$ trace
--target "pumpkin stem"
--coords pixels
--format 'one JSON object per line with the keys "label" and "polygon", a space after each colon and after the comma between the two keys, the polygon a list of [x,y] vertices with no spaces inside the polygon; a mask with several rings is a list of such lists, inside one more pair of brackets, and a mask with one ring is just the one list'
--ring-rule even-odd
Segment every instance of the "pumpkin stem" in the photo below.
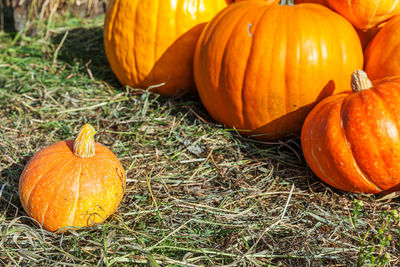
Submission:
{"label": "pumpkin stem", "polygon": [[278,4],[283,5],[287,5],[294,6],[294,0],[280,0],[280,3]]}
{"label": "pumpkin stem", "polygon": [[80,130],[74,142],[73,148],[73,152],[76,156],[80,157],[85,158],[91,157],[95,155],[95,147],[94,136],[96,133],[95,129],[89,124],[85,124]]}
{"label": "pumpkin stem", "polygon": [[372,88],[372,83],[368,78],[367,74],[363,71],[361,70],[357,70],[353,72],[351,78],[351,87],[353,91],[354,92],[358,92]]}

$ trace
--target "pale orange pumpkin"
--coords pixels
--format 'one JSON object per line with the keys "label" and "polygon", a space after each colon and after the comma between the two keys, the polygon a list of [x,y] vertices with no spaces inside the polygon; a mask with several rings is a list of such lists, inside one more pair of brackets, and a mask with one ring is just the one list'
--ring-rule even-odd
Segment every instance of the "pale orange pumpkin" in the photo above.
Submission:
{"label": "pale orange pumpkin", "polygon": [[62,232],[68,227],[81,227],[103,222],[108,217],[115,212],[124,194],[126,183],[125,171],[114,153],[104,146],[94,142],[95,129],[90,125],[86,124],[81,129],[75,141],[71,140],[58,142],[43,149],[34,155],[26,165],[19,181],[19,195],[22,206],[27,213],[31,217],[45,229],[51,231]]}
{"label": "pale orange pumpkin", "polygon": [[379,31],[369,44],[365,52],[365,70],[370,78],[373,80],[383,78],[387,76],[391,76],[400,75],[400,15],[397,15],[388,21]]}
{"label": "pale orange pumpkin", "polygon": [[370,193],[378,193],[399,190],[400,178],[400,76],[384,78],[371,83],[364,71],[357,71],[353,74],[352,85],[353,91],[334,95],[323,100],[310,112],[304,123],[301,136],[302,147],[304,156],[312,171],[323,181],[336,188],[347,191]]}
{"label": "pale orange pumpkin", "polygon": [[204,26],[215,14],[226,6],[229,0],[202,0],[186,1],[164,0],[111,0],[108,5],[105,18],[104,31],[104,42],[106,55],[112,70],[122,84],[145,89],[151,86],[153,91],[166,96],[178,95],[195,90],[195,86],[193,78],[193,52],[199,36]]}
{"label": "pale orange pumpkin", "polygon": [[350,76],[353,71],[363,67],[363,56],[360,41],[352,25],[341,16],[324,6],[315,4],[287,5],[272,4],[265,1],[250,0],[239,2],[231,5],[216,15],[205,28],[196,47],[194,62],[195,79],[202,102],[209,113],[215,120],[231,128],[236,128],[242,133],[262,140],[272,140],[299,133],[303,121],[308,113],[317,102],[327,96],[344,90],[350,82]]}
{"label": "pale orange pumpkin", "polygon": [[342,15],[352,23],[356,27],[361,30],[367,30],[374,27],[379,24],[387,20],[393,16],[400,13],[400,0],[327,0],[330,7],[335,10]]}

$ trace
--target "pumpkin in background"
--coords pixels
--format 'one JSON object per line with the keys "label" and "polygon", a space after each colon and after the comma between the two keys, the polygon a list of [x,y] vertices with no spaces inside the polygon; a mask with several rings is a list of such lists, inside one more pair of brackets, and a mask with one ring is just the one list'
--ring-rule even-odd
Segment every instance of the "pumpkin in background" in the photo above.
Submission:
{"label": "pumpkin in background", "polygon": [[372,28],[377,25],[385,21],[396,14],[400,14],[400,1],[396,0],[327,0],[330,7],[335,10],[342,15],[348,20],[356,27],[361,30],[366,30]]}
{"label": "pumpkin in background", "polygon": [[47,147],[35,154],[26,165],[19,181],[19,196],[24,210],[44,228],[50,231],[62,232],[64,227],[81,227],[103,222],[109,216],[115,212],[124,194],[126,183],[125,171],[116,156],[106,147],[94,141],[95,129],[90,125],[86,124],[81,129],[75,140],[61,141]]}
{"label": "pumpkin in background", "polygon": [[350,82],[350,76],[353,71],[363,67],[363,57],[361,45],[356,32],[351,24],[341,16],[324,6],[315,4],[287,5],[270,4],[264,1],[249,0],[233,4],[216,15],[205,28],[196,47],[194,62],[195,80],[202,103],[215,120],[229,127],[238,129],[241,133],[263,140],[272,140],[299,133],[303,121],[310,110],[320,99],[343,90]]}
{"label": "pumpkin in background", "polygon": [[365,69],[369,77],[373,80],[382,78],[388,76],[400,75],[400,15],[397,15],[388,21],[370,43],[365,52]]}
{"label": "pumpkin in background", "polygon": [[371,84],[364,71],[356,71],[352,78],[352,84],[353,92],[350,92],[334,95],[323,100],[311,111],[304,123],[301,137],[302,147],[305,159],[312,170],[318,177],[331,186],[346,191],[373,193],[387,192],[393,190],[400,182],[400,130],[399,126],[400,118],[400,77],[393,77],[375,81]]}
{"label": "pumpkin in background", "polygon": [[151,86],[153,91],[166,96],[178,95],[195,90],[193,75],[193,52],[199,36],[204,26],[215,14],[226,6],[229,0],[203,0],[185,1],[163,0],[111,0],[107,6],[104,29],[104,36],[105,52],[112,70],[122,84],[145,89]]}

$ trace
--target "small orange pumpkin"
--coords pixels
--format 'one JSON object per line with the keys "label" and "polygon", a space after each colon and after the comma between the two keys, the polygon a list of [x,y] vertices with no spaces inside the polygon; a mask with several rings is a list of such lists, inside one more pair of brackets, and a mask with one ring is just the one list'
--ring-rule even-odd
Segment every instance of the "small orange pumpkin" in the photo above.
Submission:
{"label": "small orange pumpkin", "polygon": [[365,52],[365,70],[370,78],[373,80],[382,78],[388,76],[400,75],[400,15],[397,15],[388,21],[380,30],[369,44]]}
{"label": "small orange pumpkin", "polygon": [[144,89],[151,87],[153,91],[166,96],[175,96],[196,90],[193,77],[193,54],[196,43],[201,32],[205,25],[215,14],[226,6],[229,0],[199,0],[187,1],[165,0],[111,0],[107,7],[104,28],[104,39],[105,51],[111,68],[121,84]]}
{"label": "small orange pumpkin", "polygon": [[302,129],[301,140],[304,157],[312,170],[321,180],[334,187],[346,191],[373,193],[388,192],[394,189],[400,182],[400,76],[382,79],[371,83],[368,79],[366,73],[362,71],[355,71],[352,76],[352,83],[353,93],[349,92],[338,94],[328,97],[319,103],[310,113],[306,119]]}
{"label": "small orange pumpkin", "polygon": [[75,141],[71,140],[58,142],[43,149],[32,157],[24,169],[19,182],[19,197],[24,210],[44,228],[50,231],[63,232],[65,227],[81,227],[103,222],[108,217],[115,212],[124,194],[126,183],[125,171],[114,153],[104,146],[94,142],[95,129],[87,123],[81,129]]}
{"label": "small orange pumpkin", "polygon": [[[350,76],[354,69],[363,68],[363,56],[360,41],[352,25],[341,16],[322,5],[310,4],[293,5],[293,1],[282,1],[281,5],[265,1],[247,0],[233,4],[217,14],[206,27],[200,38],[195,51],[194,62],[195,80],[202,103],[215,120],[231,128],[236,128],[242,133],[263,140],[272,140],[299,133],[306,115],[319,100],[334,93],[342,91],[350,81]],[[288,2],[287,6],[282,2]]]}
{"label": "small orange pumpkin", "polygon": [[393,16],[400,13],[400,1],[396,0],[327,0],[330,7],[335,10],[342,15],[347,19],[356,27],[361,30],[367,30],[387,20]]}

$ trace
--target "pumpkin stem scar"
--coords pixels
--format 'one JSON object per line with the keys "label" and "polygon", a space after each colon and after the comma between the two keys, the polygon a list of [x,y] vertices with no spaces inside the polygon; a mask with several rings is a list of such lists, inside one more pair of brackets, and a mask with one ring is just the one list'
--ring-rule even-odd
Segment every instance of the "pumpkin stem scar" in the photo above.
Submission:
{"label": "pumpkin stem scar", "polygon": [[76,156],[80,157],[85,158],[91,157],[95,155],[95,147],[94,136],[96,133],[95,129],[89,124],[85,124],[80,130],[77,137],[74,142],[73,148],[73,152]]}
{"label": "pumpkin stem scar", "polygon": [[250,28],[254,25],[251,23],[249,23],[247,29],[249,36],[250,37],[252,37],[252,32],[251,34]]}

